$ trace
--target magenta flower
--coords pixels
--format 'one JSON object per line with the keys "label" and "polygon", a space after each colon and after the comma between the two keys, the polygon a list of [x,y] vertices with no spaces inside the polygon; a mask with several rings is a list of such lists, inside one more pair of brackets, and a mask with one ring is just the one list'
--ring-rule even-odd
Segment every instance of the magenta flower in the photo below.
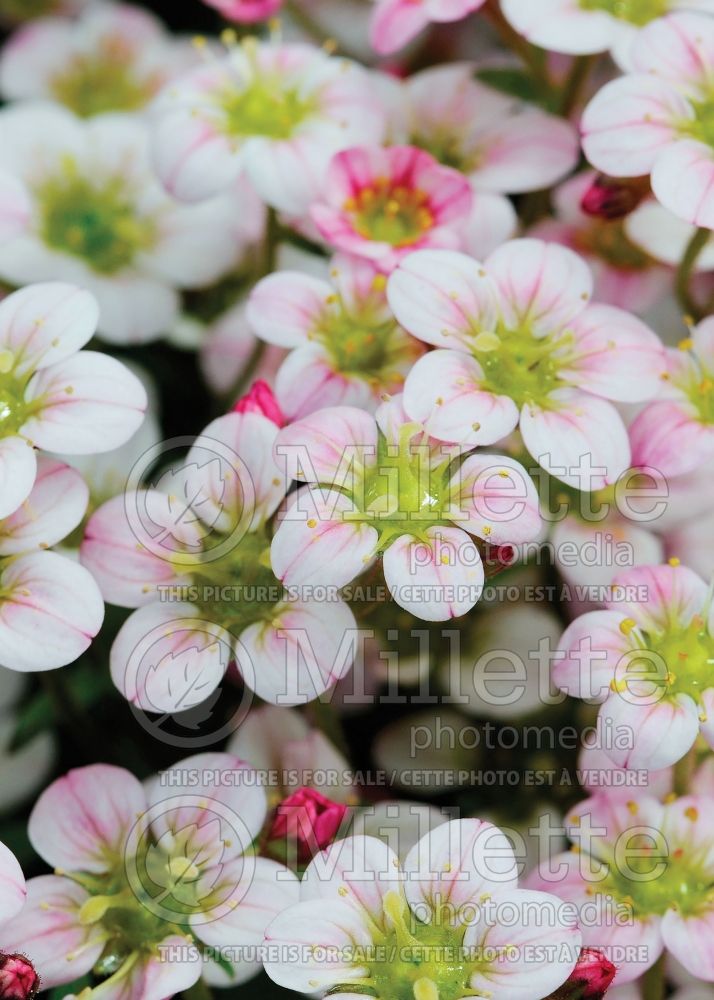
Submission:
{"label": "magenta flower", "polygon": [[663,398],[645,407],[635,419],[630,429],[634,465],[655,468],[666,477],[682,475],[693,471],[714,458],[714,317],[710,317],[693,329],[692,336],[681,343],[679,349],[668,349],[666,353],[666,366]]}
{"label": "magenta flower", "polygon": [[247,309],[247,318],[254,332],[263,340],[276,346],[294,348],[278,371],[275,381],[278,403],[290,419],[297,419],[327,406],[352,405],[374,411],[385,394],[400,391],[413,362],[425,351],[422,344],[407,334],[394,318],[386,298],[386,279],[372,262],[340,254],[331,261],[330,274],[331,282],[299,272],[277,272],[261,280],[252,290]]}
{"label": "magenta flower", "polygon": [[582,118],[583,143],[586,156],[595,167],[613,176],[632,177],[650,174],[654,195],[667,208],[686,222],[714,229],[714,137],[711,126],[713,104],[711,93],[710,69],[714,47],[714,18],[694,13],[676,13],[655,21],[640,32],[631,47],[631,73],[606,85],[590,102]]}
{"label": "magenta flower", "polygon": [[343,150],[332,159],[321,194],[310,208],[312,218],[322,236],[335,248],[374,260],[382,271],[391,271],[405,255],[424,247],[460,247],[464,241],[459,226],[472,209],[473,194],[467,179],[456,170],[442,166],[426,152],[410,146],[393,146],[386,148],[371,146]]}
{"label": "magenta flower", "polygon": [[672,560],[670,565],[635,568],[617,575],[614,582],[624,596],[620,601],[616,591],[604,610],[592,611],[576,619],[564,633],[559,644],[560,656],[553,669],[553,680],[566,694],[599,702],[601,723],[629,736],[605,748],[617,766],[660,770],[680,760],[692,746],[700,733],[714,747],[714,681],[711,674],[714,661],[714,616],[706,583],[691,570]]}
{"label": "magenta flower", "polygon": [[325,408],[282,429],[276,440],[276,455],[286,461],[290,477],[313,485],[298,492],[276,532],[271,548],[271,562],[276,575],[289,587],[310,584],[343,587],[364,571],[377,556],[382,556],[386,582],[396,603],[425,620],[440,621],[465,614],[480,600],[485,571],[473,535],[493,544],[533,540],[541,530],[536,489],[522,465],[500,455],[466,454],[470,449],[451,448],[429,438],[420,424],[407,418],[400,395],[381,405],[374,417],[353,407]]}
{"label": "magenta flower", "polygon": [[492,824],[474,818],[443,824],[421,838],[407,854],[402,867],[396,853],[382,841],[369,836],[353,836],[334,844],[310,864],[300,885],[300,902],[279,915],[267,928],[265,938],[276,956],[265,963],[268,975],[282,987],[311,995],[326,993],[342,1000],[362,995],[365,989],[378,1000],[412,997],[416,1000],[476,996],[545,998],[570,976],[579,953],[582,934],[553,895],[518,888],[518,868],[509,839]]}
{"label": "magenta flower", "polygon": [[110,668],[115,685],[130,701],[149,712],[175,712],[203,702],[218,686],[234,658],[248,688],[267,701],[294,704],[308,702],[334,685],[353,661],[338,652],[356,625],[351,611],[343,601],[285,593],[271,570],[269,521],[286,493],[287,483],[270,455],[280,429],[260,413],[246,412],[222,416],[204,428],[181,467],[164,472],[156,487],[120,495],[101,506],[89,520],[81,550],[82,563],[92,571],[107,602],[136,609],[119,630],[111,651]]}
{"label": "magenta flower", "polygon": [[581,922],[584,946],[600,950],[618,966],[616,984],[633,982],[656,962],[665,949],[699,980],[714,981],[714,957],[711,946],[714,911],[711,889],[714,872],[711,845],[714,803],[710,797],[690,795],[663,803],[651,796],[639,796],[626,802],[598,794],[577,806],[566,818],[567,831],[577,850],[556,856],[526,879],[530,888],[553,893],[577,907],[584,918]]}
{"label": "magenta flower", "polygon": [[[596,490],[614,482],[630,465],[630,446],[624,422],[612,402],[648,401],[660,391],[665,352],[656,336],[639,319],[611,306],[590,304],[593,278],[583,259],[564,247],[531,239],[511,241],[498,249],[482,264],[463,254],[441,251],[421,251],[405,258],[389,280],[388,297],[396,318],[416,337],[441,349],[428,353],[413,366],[404,386],[404,409],[411,419],[422,422],[431,437],[472,447],[499,442],[519,426],[527,450],[553,476],[580,489]],[[582,463],[589,462],[587,486],[583,486]]]}
{"label": "magenta flower", "polygon": [[283,865],[247,854],[266,817],[265,793],[248,765],[227,754],[207,753],[190,757],[143,785],[123,768],[99,764],[76,769],[54,782],[39,798],[29,820],[31,845],[57,873],[29,880],[27,903],[18,917],[0,931],[0,947],[6,951],[23,948],[31,958],[46,988],[62,985],[91,972],[101,983],[89,994],[103,1000],[164,1000],[219,971],[208,948],[228,948],[231,956],[229,981],[244,982],[260,970],[249,951],[260,943],[268,922],[298,898],[297,879]]}
{"label": "magenta flower", "polygon": [[371,44],[377,52],[384,55],[392,53],[404,46],[419,34],[431,23],[446,23],[461,20],[482,6],[485,0],[375,0],[376,6],[371,23]]}

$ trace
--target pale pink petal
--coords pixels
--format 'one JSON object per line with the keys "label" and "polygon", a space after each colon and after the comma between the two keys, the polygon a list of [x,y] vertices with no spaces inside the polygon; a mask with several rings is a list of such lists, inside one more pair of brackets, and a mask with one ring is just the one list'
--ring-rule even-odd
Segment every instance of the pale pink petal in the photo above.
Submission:
{"label": "pale pink petal", "polygon": [[554,408],[539,408],[526,404],[521,413],[520,429],[527,449],[540,465],[556,478],[581,490],[596,491],[615,482],[631,465],[630,444],[626,428],[619,414],[612,404],[575,390],[559,390],[549,396]]}
{"label": "pale pink petal", "polygon": [[335,407],[312,414],[282,429],[276,438],[275,457],[281,468],[286,468],[287,478],[305,482],[320,482],[345,488],[365,468],[376,463],[378,431],[376,422],[371,415],[352,407]]}
{"label": "pale pink petal", "polygon": [[629,428],[633,465],[656,469],[666,477],[680,476],[693,471],[714,457],[714,428],[699,420],[693,406],[676,400],[669,400],[652,403],[639,413]]}
{"label": "pale pink petal", "polygon": [[496,250],[483,265],[497,285],[501,294],[501,309],[506,326],[512,329],[525,326],[537,337],[560,331],[575,319],[585,308],[592,293],[593,283],[592,274],[583,260],[570,250],[562,246],[532,239],[513,240]]}
{"label": "pale pink petal", "polygon": [[155,601],[158,588],[176,583],[180,578],[171,561],[171,550],[162,558],[154,539],[144,529],[137,531],[139,521],[127,516],[127,510],[146,510],[146,497],[149,491],[116,496],[97,509],[88,521],[80,551],[81,560],[96,580],[106,601],[122,607],[134,608]]}
{"label": "pale pink petal", "polygon": [[390,306],[401,325],[420,340],[441,347],[468,348],[469,340],[481,331],[494,331],[498,317],[498,307],[495,287],[479,262],[465,255],[445,250],[421,250],[406,257],[390,277],[387,290]]}
{"label": "pale pink petal", "polygon": [[289,587],[317,584],[341,587],[349,583],[366,569],[373,558],[378,545],[378,532],[373,525],[352,519],[354,505],[345,495],[336,491],[322,491],[315,489],[300,491],[299,500],[291,505],[274,536],[271,546],[271,563],[276,576]]}
{"label": "pale pink petal", "polygon": [[69,454],[87,454],[113,450],[126,442],[141,424],[147,404],[146,392],[140,380],[115,358],[95,352],[84,351],[34,375],[26,390],[26,400],[38,406],[39,412],[24,424],[23,433],[40,447]]}
{"label": "pale pink petal", "polygon": [[57,282],[31,285],[5,298],[0,305],[0,346],[12,353],[19,374],[26,374],[67,359],[85,345],[96,331],[100,308],[92,295],[72,285]]}
{"label": "pale pink petal", "polygon": [[496,123],[479,136],[479,148],[483,150],[476,169],[470,176],[476,187],[492,191],[516,194],[548,188],[573,170],[579,160],[580,148],[577,133],[569,123],[560,118],[530,109],[520,114],[515,114]]}
{"label": "pale pink petal", "polygon": [[422,837],[410,851],[404,862],[404,869],[408,876],[405,882],[405,894],[412,908],[422,920],[427,921],[437,915],[442,905],[450,905],[458,912],[461,907],[478,902],[482,894],[515,888],[518,881],[518,867],[511,842],[503,832],[489,822],[472,818],[443,824]]}
{"label": "pale pink petal", "polygon": [[707,583],[686,566],[672,565],[635,567],[619,573],[615,579],[616,588],[623,588],[624,599],[613,601],[609,606],[634,619],[646,631],[656,633],[690,624],[695,615],[703,614],[707,599]]}
{"label": "pale pink petal", "polygon": [[610,693],[610,685],[615,677],[618,665],[632,647],[621,628],[626,616],[625,612],[599,610],[586,613],[579,617],[567,628],[559,642],[557,648],[560,652],[556,656],[552,670],[553,681],[562,691],[571,696],[596,701],[604,701]]}
{"label": "pale pink petal", "polygon": [[32,207],[27,190],[20,179],[11,173],[0,169],[0,244],[10,242],[27,231],[32,215]]}
{"label": "pale pink petal", "polygon": [[682,89],[687,88],[693,96],[698,96],[708,77],[714,56],[714,32],[710,17],[694,12],[697,5],[696,0],[684,0],[681,6],[688,9],[651,21],[637,34],[636,41],[632,48],[631,60],[636,70],[643,73],[654,73]]}
{"label": "pale pink petal", "polygon": [[13,853],[0,841],[0,926],[15,918],[22,909],[26,896],[25,879],[18,861]]}
{"label": "pale pink petal", "polygon": [[2,574],[3,599],[0,603],[0,656],[4,665],[16,670],[29,671],[53,669],[73,662],[87,649],[100,628],[104,617],[104,604],[96,583],[87,570],[70,560],[49,551],[21,556],[9,564]]}
{"label": "pale pink petal", "polygon": [[504,455],[469,455],[453,477],[450,484],[450,495],[455,497],[454,509],[448,512],[455,523],[491,544],[518,543],[537,540],[542,527],[538,493],[532,479],[521,464]]}
{"label": "pale pink petal", "polygon": [[29,495],[35,480],[37,469],[36,452],[24,438],[14,435],[0,439],[0,519],[13,513]]}
{"label": "pale pink petal", "polygon": [[444,526],[432,526],[423,531],[424,541],[417,539],[414,535],[404,534],[390,544],[383,556],[383,564],[386,583],[396,603],[425,621],[443,621],[466,614],[480,600],[484,582],[484,570],[478,550],[469,535],[459,528]]}
{"label": "pale pink petal", "polygon": [[598,169],[613,176],[633,177],[645,175],[651,171],[658,156],[674,140],[677,122],[685,122],[693,118],[693,111],[688,101],[667,82],[652,75],[630,75],[610,82],[601,89],[586,108],[582,119],[583,147],[588,160]]}
{"label": "pale pink petal", "polygon": [[666,370],[666,357],[660,340],[641,320],[613,306],[595,304],[588,307],[570,326],[576,338],[572,358],[567,364],[568,378],[587,391],[607,399],[625,402],[637,402],[650,399],[658,394],[662,383],[662,375]]}
{"label": "pale pink petal", "polygon": [[125,769],[105,764],[94,764],[72,770],[49,786],[40,796],[30,817],[28,831],[33,847],[51,865],[71,871],[83,871],[97,874],[109,872],[123,857],[127,835],[146,808],[146,799],[141,782]]}
{"label": "pale pink petal", "polygon": [[21,952],[29,956],[41,978],[43,990],[70,982],[87,974],[100,956],[106,944],[100,925],[83,926],[78,920],[78,912],[83,903],[90,898],[86,890],[67,878],[48,875],[30,879],[27,884],[27,901],[21,913],[0,931],[0,945],[5,953]]}
{"label": "pale pink petal", "polygon": [[494,250],[516,235],[519,225],[518,216],[511,200],[501,194],[484,191],[474,187],[472,208],[461,228],[461,245],[463,250],[478,260],[482,260],[489,256]]}
{"label": "pale pink petal", "polygon": [[236,644],[236,663],[246,685],[266,702],[282,705],[307,704],[331,688],[351,669],[354,658],[357,629],[353,613],[334,589],[327,588],[324,600],[307,598],[277,605],[273,610],[271,620],[254,624],[243,631]]}
{"label": "pale pink petal", "polygon": [[370,38],[373,48],[381,55],[389,54],[403,47],[425,28],[430,21],[422,3],[415,3],[411,0],[379,0],[373,15],[370,28]]}
{"label": "pale pink petal", "polygon": [[378,388],[385,390],[392,389],[392,384],[379,386],[377,380],[368,380],[360,374],[335,370],[335,364],[325,347],[320,344],[311,344],[292,351],[282,364],[275,377],[275,393],[284,414],[291,420],[300,419],[318,410],[338,406],[349,406],[374,411]]}
{"label": "pale pink petal", "polygon": [[706,228],[714,228],[714,151],[706,144],[693,140],[674,142],[661,153],[653,166],[651,179],[653,192],[661,204],[679,217],[696,226]]}
{"label": "pale pink petal", "polygon": [[305,342],[309,335],[329,312],[329,300],[333,293],[332,287],[326,282],[301,272],[276,272],[261,280],[251,292],[246,309],[246,316],[253,332],[264,341],[283,347],[294,347]]}
{"label": "pale pink petal", "polygon": [[220,684],[232,659],[230,635],[217,625],[204,619],[197,608],[184,602],[173,601],[166,603],[157,602],[136,610],[120,628],[111,647],[109,662],[112,679],[116,687],[131,703],[148,712],[172,714],[187,710],[204,702]]}
{"label": "pale pink petal", "polygon": [[350,910],[364,918],[368,918],[382,928],[387,926],[384,909],[384,900],[388,892],[400,893],[404,879],[396,853],[385,841],[371,836],[355,835],[334,843],[315,857],[306,869],[301,886],[301,898],[310,901],[342,901]]}
{"label": "pale pink petal", "polygon": [[674,909],[667,910],[662,920],[662,935],[668,950],[684,967],[688,973],[698,979],[714,983],[714,952],[711,947],[714,936],[714,910],[709,908],[698,914],[685,915]]}
{"label": "pale pink petal", "polygon": [[188,990],[200,979],[202,970],[202,960],[198,948],[191,948],[185,936],[175,934],[166,936],[157,946],[157,955],[150,954],[142,957],[134,966],[125,980],[117,982],[115,987],[106,986],[100,995],[102,1000],[131,1000],[139,996],[144,1000],[162,1000]]}
{"label": "pale pink petal", "polygon": [[614,40],[614,25],[611,17],[603,11],[583,9],[577,0],[540,0],[537,7],[528,0],[502,0],[502,8],[505,16],[518,33],[526,37],[531,43],[553,51],[577,55],[595,53],[608,49]]}
{"label": "pale pink petal", "polygon": [[[694,701],[687,695],[680,695],[651,704],[651,698],[644,697],[640,700],[636,691],[612,693],[599,712],[603,726],[611,727],[610,732],[631,733],[632,740],[615,742],[606,748],[610,757],[618,766],[630,769],[645,769],[658,770],[671,766],[684,757],[694,744],[699,731],[699,711]],[[633,744],[623,746],[622,742]]]}
{"label": "pale pink petal", "polygon": [[517,405],[508,396],[499,396],[481,389],[485,375],[477,360],[459,351],[437,350],[427,354],[416,362],[407,377],[404,387],[404,407],[411,418],[422,423],[430,436],[443,441],[461,443],[472,447],[492,444],[510,434],[518,424],[519,415]]}
{"label": "pale pink petal", "polygon": [[16,555],[37,548],[44,549],[55,545],[73,531],[81,521],[87,508],[89,490],[78,470],[45,456],[39,456],[37,477],[31,493],[18,510],[0,523],[0,555]]}

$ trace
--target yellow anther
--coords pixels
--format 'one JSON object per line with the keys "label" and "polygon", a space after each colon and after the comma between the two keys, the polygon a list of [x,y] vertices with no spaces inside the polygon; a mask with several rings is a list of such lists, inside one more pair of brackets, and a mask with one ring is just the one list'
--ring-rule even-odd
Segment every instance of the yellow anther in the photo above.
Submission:
{"label": "yellow anther", "polygon": [[681,560],[676,557],[672,557],[668,560],[668,564],[672,567],[677,567],[681,565]]}
{"label": "yellow anther", "polygon": [[637,624],[635,620],[631,618],[625,618],[620,624],[620,630],[624,635],[629,636],[633,629],[637,627]]}

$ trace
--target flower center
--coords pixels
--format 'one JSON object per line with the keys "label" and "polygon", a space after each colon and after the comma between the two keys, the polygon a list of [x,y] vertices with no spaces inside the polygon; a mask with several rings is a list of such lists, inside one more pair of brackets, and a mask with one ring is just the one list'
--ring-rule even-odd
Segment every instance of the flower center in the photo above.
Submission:
{"label": "flower center", "polygon": [[395,246],[404,246],[418,242],[426,231],[430,230],[434,224],[429,195],[423,191],[395,185],[384,177],[361,189],[356,195],[345,202],[344,209],[351,217],[355,231],[364,238],[376,242],[382,242]]}
{"label": "flower center", "polygon": [[680,122],[680,132],[684,135],[697,140],[709,146],[714,148],[714,94],[708,93],[699,100],[690,99],[690,103],[695,115],[694,119],[686,119]]}
{"label": "flower center", "polygon": [[142,79],[133,71],[134,54],[130,46],[120,39],[103,38],[100,42],[96,52],[76,55],[69,64],[54,76],[51,81],[52,94],[60,102],[82,117],[88,117],[109,111],[133,111],[143,108],[158,90],[162,82],[159,73]]}
{"label": "flower center", "polygon": [[27,419],[30,409],[24,398],[24,383],[14,375],[14,358],[11,352],[4,350],[0,350],[0,437],[13,435],[18,432]]}
{"label": "flower center", "polygon": [[620,270],[641,271],[650,267],[654,262],[646,253],[630,241],[621,221],[594,222],[579,231],[576,237],[577,249],[584,253],[593,255],[603,260],[608,264]]}
{"label": "flower center", "polygon": [[670,8],[670,0],[580,0],[581,8],[588,11],[602,11],[616,18],[638,26],[644,26],[653,20],[666,14]]}
{"label": "flower center", "polygon": [[[280,584],[272,572],[270,561],[270,543],[265,533],[261,530],[244,535],[226,554],[211,559],[211,550],[221,543],[221,536],[213,532],[204,542],[205,555],[198,553],[185,598],[200,608],[209,620],[237,634],[249,625],[270,619],[272,610],[279,601]],[[182,572],[186,572],[186,557],[183,553],[176,567]]]}
{"label": "flower center", "polygon": [[714,685],[714,637],[710,635],[704,618],[696,615],[689,624],[673,627],[659,635],[652,635],[634,628],[634,623],[627,618],[621,625],[622,631],[633,633],[644,655],[638,656],[635,649],[626,664],[626,675],[614,682],[615,690],[623,689],[628,681],[640,679],[649,685],[653,683],[661,689],[666,690],[668,697],[686,693],[697,702],[702,692]]}
{"label": "flower center", "polygon": [[433,468],[428,446],[418,447],[412,441],[415,432],[422,429],[419,424],[407,424],[401,428],[399,445],[389,445],[384,437],[380,435],[376,465],[368,470],[363,483],[364,497],[364,509],[359,518],[371,524],[380,533],[379,550],[383,551],[396,537],[406,534],[426,540],[426,529],[440,522],[448,523],[445,513],[448,499],[448,483],[446,471],[451,463],[451,455],[446,455],[439,467]]}
{"label": "flower center", "polygon": [[[634,916],[661,915],[671,909],[676,909],[685,916],[695,914],[703,908],[710,909],[714,887],[714,878],[703,857],[694,855],[689,849],[676,848],[665,858],[661,857],[659,848],[653,848],[651,836],[643,834],[641,838],[634,832],[628,839],[628,854],[626,866],[613,864],[609,874],[598,890],[611,895],[630,908]],[[691,820],[697,819],[696,809],[691,806]],[[631,858],[638,848],[643,856]]]}
{"label": "flower center", "polygon": [[472,343],[472,353],[482,367],[484,374],[483,387],[494,394],[508,396],[520,407],[527,404],[547,405],[550,394],[555,390],[568,384],[560,374],[565,361],[565,352],[572,343],[572,335],[567,333],[537,339],[528,328],[512,330],[501,327],[496,333],[487,332],[475,333]]}
{"label": "flower center", "polygon": [[103,274],[114,274],[131,265],[138,254],[152,245],[155,238],[154,221],[139,215],[130,190],[125,179],[119,174],[100,180],[91,179],[82,175],[75,161],[68,157],[63,163],[61,173],[48,178],[37,187],[36,192],[41,212],[41,234],[46,244],[56,250],[82,258],[94,270]]}

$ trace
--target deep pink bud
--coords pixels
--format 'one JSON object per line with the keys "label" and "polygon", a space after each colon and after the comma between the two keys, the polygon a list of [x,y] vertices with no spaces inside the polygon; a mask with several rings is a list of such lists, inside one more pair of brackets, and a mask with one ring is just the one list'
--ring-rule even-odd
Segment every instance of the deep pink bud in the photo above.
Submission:
{"label": "deep pink bud", "polygon": [[206,4],[216,9],[227,19],[242,23],[252,23],[267,19],[276,13],[283,4],[283,0],[203,0]]}
{"label": "deep pink bud", "polygon": [[568,980],[552,994],[550,1000],[600,1000],[605,996],[615,977],[617,971],[615,965],[605,957],[603,953],[597,949],[591,948],[582,948],[577,964]]}
{"label": "deep pink bud", "polygon": [[628,215],[640,204],[650,191],[648,178],[613,178],[599,174],[580,200],[582,211],[591,216],[612,221],[621,219]]}
{"label": "deep pink bud", "polygon": [[338,832],[348,810],[346,805],[334,802],[312,788],[302,788],[288,797],[278,806],[269,835],[269,840],[287,840],[289,849],[296,850],[299,861],[308,861],[318,852],[331,844]]}
{"label": "deep pink bud", "polygon": [[29,959],[21,954],[6,954],[0,953],[0,1000],[30,1000],[37,995],[40,984],[40,979]]}
{"label": "deep pink bud", "polygon": [[247,412],[260,413],[279,427],[283,427],[287,422],[270,386],[264,380],[256,380],[248,392],[236,402],[233,408],[234,412]]}
{"label": "deep pink bud", "polygon": [[482,559],[486,576],[489,579],[499,574],[513,565],[517,557],[517,552],[514,546],[509,544],[493,545],[487,543],[482,546]]}

